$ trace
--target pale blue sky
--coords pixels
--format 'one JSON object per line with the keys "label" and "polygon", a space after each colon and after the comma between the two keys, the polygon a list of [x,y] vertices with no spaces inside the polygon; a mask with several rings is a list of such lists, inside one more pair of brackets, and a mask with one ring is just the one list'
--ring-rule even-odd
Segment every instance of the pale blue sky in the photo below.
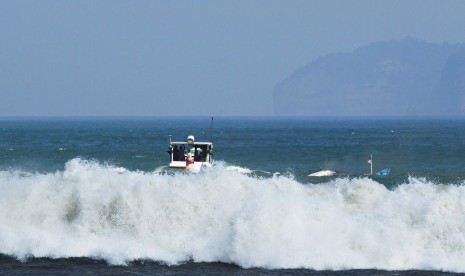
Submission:
{"label": "pale blue sky", "polygon": [[376,1],[371,0],[349,1],[163,1],[77,1],[65,0],[15,1],[3,0],[0,4],[0,116],[100,116],[249,115],[264,116],[272,114],[272,92],[274,86],[298,68],[318,57],[333,52],[350,52],[358,47],[382,40],[401,39],[408,35],[430,42],[465,43],[465,1],[396,0]]}

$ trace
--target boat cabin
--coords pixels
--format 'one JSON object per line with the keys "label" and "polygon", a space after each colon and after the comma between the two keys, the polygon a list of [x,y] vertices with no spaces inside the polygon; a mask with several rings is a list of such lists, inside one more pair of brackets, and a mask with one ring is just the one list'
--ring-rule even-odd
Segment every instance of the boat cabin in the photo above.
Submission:
{"label": "boat cabin", "polygon": [[169,167],[172,168],[189,169],[195,171],[200,170],[202,166],[209,166],[213,161],[212,156],[213,144],[210,142],[196,142],[194,136],[189,135],[185,142],[177,142],[170,140],[169,148],[168,152],[170,155],[170,160]]}

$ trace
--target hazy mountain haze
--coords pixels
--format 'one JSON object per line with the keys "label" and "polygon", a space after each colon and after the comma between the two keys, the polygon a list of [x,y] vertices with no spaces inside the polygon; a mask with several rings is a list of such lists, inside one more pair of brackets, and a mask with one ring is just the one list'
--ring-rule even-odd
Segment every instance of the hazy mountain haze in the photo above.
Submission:
{"label": "hazy mountain haze", "polygon": [[298,70],[276,86],[274,94],[275,115],[322,116],[459,116],[465,115],[465,44],[440,44],[429,43],[410,37],[400,40],[378,42],[365,47],[360,47],[352,53],[342,53],[328,55],[311,62]]}
{"label": "hazy mountain haze", "polygon": [[379,41],[398,40],[410,36],[432,43],[464,43],[463,28],[465,24],[465,1],[368,1],[87,1],[7,1],[0,1],[0,116],[66,116],[235,115],[250,115],[265,116],[273,114],[273,87],[304,65],[330,53],[349,53],[360,47]]}

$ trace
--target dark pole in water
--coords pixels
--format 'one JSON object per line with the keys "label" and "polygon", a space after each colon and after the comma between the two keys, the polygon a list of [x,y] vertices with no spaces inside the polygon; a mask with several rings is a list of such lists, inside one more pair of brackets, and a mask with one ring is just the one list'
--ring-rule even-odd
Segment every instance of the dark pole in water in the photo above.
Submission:
{"label": "dark pole in water", "polygon": [[212,142],[212,134],[213,122],[213,118],[214,118],[212,115],[211,120],[211,129],[210,142]]}

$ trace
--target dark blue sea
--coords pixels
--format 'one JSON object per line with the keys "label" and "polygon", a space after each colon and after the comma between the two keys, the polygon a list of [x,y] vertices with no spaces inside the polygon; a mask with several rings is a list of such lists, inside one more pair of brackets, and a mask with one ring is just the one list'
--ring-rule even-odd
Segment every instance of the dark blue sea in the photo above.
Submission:
{"label": "dark blue sea", "polygon": [[[465,119],[349,118],[348,119],[216,117],[212,127],[210,117],[132,118],[0,118],[0,274],[85,274],[125,274],[268,275],[299,274],[324,275],[432,275],[465,272]],[[169,139],[182,141],[191,133],[199,141],[213,141],[214,165],[195,175],[167,168]],[[371,155],[374,172],[390,167],[388,176],[369,175]],[[308,175],[319,170],[332,170],[336,175],[319,177]]]}

